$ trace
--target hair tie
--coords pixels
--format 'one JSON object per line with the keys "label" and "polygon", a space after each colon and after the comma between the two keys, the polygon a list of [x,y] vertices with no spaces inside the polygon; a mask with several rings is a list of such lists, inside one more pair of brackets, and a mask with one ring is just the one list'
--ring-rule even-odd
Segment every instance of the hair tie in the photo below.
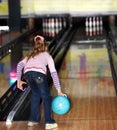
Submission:
{"label": "hair tie", "polygon": [[43,37],[39,35],[38,35],[34,37],[34,41],[36,41],[37,38],[39,38],[43,41],[44,41],[44,37]]}

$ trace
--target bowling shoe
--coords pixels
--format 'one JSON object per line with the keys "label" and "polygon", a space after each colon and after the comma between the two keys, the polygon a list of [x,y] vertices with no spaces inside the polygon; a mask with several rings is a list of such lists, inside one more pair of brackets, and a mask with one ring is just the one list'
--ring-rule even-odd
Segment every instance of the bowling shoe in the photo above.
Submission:
{"label": "bowling shoe", "polygon": [[29,121],[28,124],[28,126],[33,126],[39,124],[38,122],[33,122]]}
{"label": "bowling shoe", "polygon": [[46,125],[45,123],[45,129],[52,129],[58,127],[58,124],[56,123],[50,123],[52,124],[47,123]]}

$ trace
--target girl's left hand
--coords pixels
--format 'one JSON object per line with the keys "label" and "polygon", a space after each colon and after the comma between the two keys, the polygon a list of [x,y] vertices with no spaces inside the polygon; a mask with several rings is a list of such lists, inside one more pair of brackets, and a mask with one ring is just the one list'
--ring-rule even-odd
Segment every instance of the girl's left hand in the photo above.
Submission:
{"label": "girl's left hand", "polygon": [[61,89],[56,90],[58,91],[58,95],[61,96],[66,96],[67,98],[67,95],[61,91]]}

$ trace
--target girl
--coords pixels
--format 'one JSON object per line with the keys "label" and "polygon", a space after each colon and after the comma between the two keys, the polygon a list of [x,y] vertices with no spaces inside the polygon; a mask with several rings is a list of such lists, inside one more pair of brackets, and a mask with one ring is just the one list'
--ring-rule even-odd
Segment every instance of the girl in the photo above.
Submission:
{"label": "girl", "polygon": [[[58,93],[58,95],[63,96],[67,96],[61,91],[61,87],[57,72],[55,68],[54,60],[48,52],[47,50],[47,46],[45,44],[45,40],[43,36],[37,35],[38,36],[34,37],[34,48],[32,52],[17,64],[17,87],[22,90],[24,90],[23,89],[22,85],[28,83],[31,89],[32,94],[31,97],[31,108],[30,115],[28,123],[28,126],[33,126],[39,123],[40,119],[40,110],[39,112],[40,106],[40,101],[42,98],[44,107],[44,113],[45,129],[50,129],[55,128],[58,126],[54,119],[52,117],[51,104],[52,98],[50,94],[49,87],[47,79],[47,66],[48,66],[56,89]],[[23,70],[25,80],[27,81],[25,82],[21,80],[22,70]]]}

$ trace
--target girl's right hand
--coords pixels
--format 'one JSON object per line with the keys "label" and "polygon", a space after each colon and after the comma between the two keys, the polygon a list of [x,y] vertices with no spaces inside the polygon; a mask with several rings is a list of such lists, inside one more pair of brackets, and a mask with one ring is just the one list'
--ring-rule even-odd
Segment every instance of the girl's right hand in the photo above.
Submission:
{"label": "girl's right hand", "polygon": [[67,95],[60,90],[62,89],[58,89],[57,91],[59,96],[63,96],[67,97]]}

